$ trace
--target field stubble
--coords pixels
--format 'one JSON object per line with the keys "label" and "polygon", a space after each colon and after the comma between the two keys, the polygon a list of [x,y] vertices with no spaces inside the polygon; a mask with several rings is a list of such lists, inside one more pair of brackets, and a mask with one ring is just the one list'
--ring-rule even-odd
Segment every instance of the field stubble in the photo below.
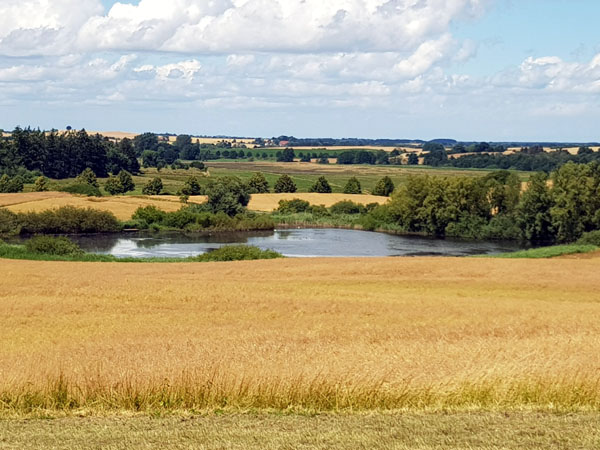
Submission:
{"label": "field stubble", "polygon": [[101,410],[256,409],[307,411],[406,409],[413,410],[542,408],[564,410],[598,410],[600,406],[600,324],[597,319],[600,312],[600,260],[504,260],[436,258],[328,259],[191,264],[163,264],[61,263],[1,260],[2,288],[0,295],[0,407],[5,413],[81,409]]}

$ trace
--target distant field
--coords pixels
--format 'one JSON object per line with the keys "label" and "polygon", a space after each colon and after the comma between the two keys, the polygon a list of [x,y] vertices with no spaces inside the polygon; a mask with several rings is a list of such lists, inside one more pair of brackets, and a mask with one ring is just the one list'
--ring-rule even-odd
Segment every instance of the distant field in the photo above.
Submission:
{"label": "distant field", "polygon": [[4,274],[0,296],[0,410],[5,414],[31,414],[47,408],[61,410],[80,409],[88,414],[121,411],[224,410],[319,411],[382,411],[403,408],[407,411],[510,411],[528,410],[597,412],[600,408],[600,375],[597,368],[600,351],[600,259],[506,260],[479,258],[387,258],[359,259],[328,258],[224,263],[138,264],[43,262],[0,260],[0,273]]}
{"label": "distant field", "polygon": [[[167,195],[155,196],[118,196],[94,197],[84,197],[61,192],[45,192],[41,193],[31,192],[30,193],[0,194],[0,207],[5,207],[14,212],[38,212],[68,205],[83,208],[88,207],[112,212],[119,220],[129,220],[138,207],[153,206],[167,212],[177,211],[182,206],[179,197]],[[349,200],[365,205],[369,203],[385,203],[389,198],[369,195],[327,194],[305,193],[294,193],[292,194],[253,194],[248,206],[249,210],[269,212],[277,208],[280,200],[298,198],[308,201],[312,204],[330,206],[342,200]],[[206,196],[191,196],[188,201],[192,203],[202,203],[206,201]]]}

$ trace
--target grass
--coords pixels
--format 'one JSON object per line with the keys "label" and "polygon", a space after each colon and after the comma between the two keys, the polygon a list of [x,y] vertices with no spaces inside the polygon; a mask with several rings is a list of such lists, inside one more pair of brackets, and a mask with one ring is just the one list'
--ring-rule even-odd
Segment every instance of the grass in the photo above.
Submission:
{"label": "grass", "polygon": [[105,264],[0,260],[0,273],[6,274],[0,294],[0,414],[28,417],[46,411],[104,414],[141,411],[152,414],[184,410],[309,412],[405,411],[510,411],[524,409],[576,412],[600,410],[600,378],[597,365],[600,343],[599,260],[516,260],[457,258],[377,258],[373,259],[291,259],[194,264]]}
{"label": "grass", "polygon": [[595,251],[599,249],[598,246],[586,244],[567,244],[563,245],[558,245],[525,250],[489,256],[487,257],[498,258],[530,258],[534,259],[541,258],[551,258],[568,255],[583,254]]}
{"label": "grass", "polygon": [[32,251],[28,250],[26,245],[13,245],[4,243],[0,241],[0,258],[21,260],[44,261],[82,262],[143,263],[161,263],[204,262],[250,260],[280,258],[284,256],[271,250],[262,250],[256,247],[240,245],[231,245],[222,247],[211,252],[187,258],[170,258],[164,257],[160,258],[156,257],[150,258],[136,258],[132,257],[120,258],[110,255],[87,253],[77,253],[62,255],[57,255]]}
{"label": "grass", "polygon": [[196,448],[207,449],[349,449],[421,449],[425,450],[482,449],[591,449],[600,447],[600,429],[597,415],[592,413],[562,415],[522,412],[507,414],[488,413],[420,414],[402,412],[393,414],[295,416],[291,415],[244,414],[224,415],[180,415],[165,417],[151,417],[137,416],[88,418],[60,418],[52,420],[0,421],[0,448],[23,449],[52,448],[57,449],[110,449],[147,448],[182,449]]}

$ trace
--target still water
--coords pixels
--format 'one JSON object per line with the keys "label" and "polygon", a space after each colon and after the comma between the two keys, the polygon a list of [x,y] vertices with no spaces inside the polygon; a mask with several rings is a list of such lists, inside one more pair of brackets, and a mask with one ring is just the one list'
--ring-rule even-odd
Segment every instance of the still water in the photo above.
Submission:
{"label": "still water", "polygon": [[189,234],[155,234],[127,233],[108,235],[89,235],[72,237],[86,252],[111,254],[117,257],[186,257],[201,254],[229,244],[245,244],[274,250],[288,257],[360,257],[433,255],[446,256],[460,256],[501,253],[521,249],[517,243],[495,241],[491,242],[425,238],[410,236],[399,236],[381,233],[339,229],[286,229],[264,232],[216,233],[211,235]]}

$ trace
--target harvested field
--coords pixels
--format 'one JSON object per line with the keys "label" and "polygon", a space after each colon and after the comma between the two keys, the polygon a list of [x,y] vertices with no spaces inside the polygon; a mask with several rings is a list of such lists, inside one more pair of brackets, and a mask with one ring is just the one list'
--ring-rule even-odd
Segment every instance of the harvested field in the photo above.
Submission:
{"label": "harvested field", "polygon": [[[122,196],[100,197],[83,197],[60,192],[46,192],[42,193],[0,194],[0,205],[14,212],[37,212],[69,205],[80,208],[88,208],[110,211],[120,220],[129,220],[137,208],[141,206],[154,206],[167,212],[176,211],[182,206],[178,197],[174,196]],[[203,196],[196,196],[192,201],[204,201]]]}
{"label": "harvested field", "polygon": [[600,295],[600,259],[519,260],[436,258],[380,258],[372,259],[295,259],[253,262],[157,264],[39,262],[0,260],[3,277],[0,293],[0,409],[9,414],[48,408],[63,410],[83,408],[89,411],[249,408],[302,411],[409,409],[502,410],[537,408],[552,410],[598,410],[600,406]]}
{"label": "harvested field", "polygon": [[300,199],[308,202],[313,205],[322,205],[329,207],[335,203],[344,200],[349,200],[361,204],[366,205],[370,203],[377,203],[382,204],[388,201],[388,197],[360,194],[331,194],[309,193],[275,193],[273,194],[253,194],[248,207],[251,210],[269,212],[278,208],[280,200]]}

